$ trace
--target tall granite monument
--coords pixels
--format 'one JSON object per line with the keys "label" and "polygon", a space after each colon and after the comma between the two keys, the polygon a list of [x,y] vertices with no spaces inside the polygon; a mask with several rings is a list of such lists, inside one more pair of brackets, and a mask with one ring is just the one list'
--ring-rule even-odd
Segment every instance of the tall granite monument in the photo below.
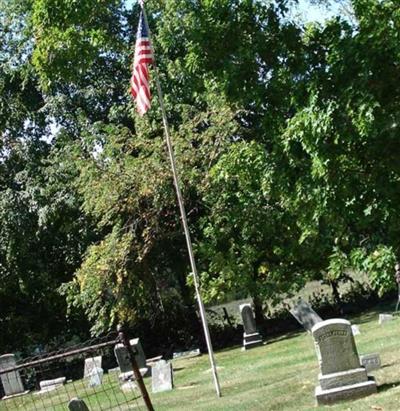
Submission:
{"label": "tall granite monument", "polygon": [[252,308],[250,303],[242,304],[239,307],[243,323],[244,330],[243,339],[243,351],[257,346],[262,345],[263,341],[261,336],[257,330]]}
{"label": "tall granite monument", "polygon": [[319,381],[320,385],[316,387],[315,393],[316,399],[318,404],[331,404],[338,401],[362,397],[377,392],[376,382],[372,377],[368,377],[366,369],[360,365],[360,360],[358,355],[350,322],[343,319],[331,319],[316,324],[312,329],[315,346],[320,368]]}

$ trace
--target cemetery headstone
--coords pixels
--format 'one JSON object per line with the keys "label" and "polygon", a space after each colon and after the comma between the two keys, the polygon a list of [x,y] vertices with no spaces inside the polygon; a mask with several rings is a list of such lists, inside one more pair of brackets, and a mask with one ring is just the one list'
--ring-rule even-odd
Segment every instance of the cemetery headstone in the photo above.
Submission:
{"label": "cemetery headstone", "polygon": [[89,409],[87,406],[84,401],[78,398],[75,398],[71,400],[68,405],[69,411],[89,411]]}
{"label": "cemetery headstone", "polygon": [[[4,398],[12,396],[21,395],[29,392],[29,390],[25,390],[23,384],[19,371],[18,370],[3,374],[0,375],[5,395]],[[0,357],[0,370],[3,370],[17,366],[14,354],[6,354],[1,356]]]}
{"label": "cemetery headstone", "polygon": [[100,386],[102,383],[103,376],[104,372],[102,368],[97,368],[97,367],[92,369],[90,374],[88,375],[89,379],[89,387],[93,388],[94,387]]}
{"label": "cemetery headstone", "polygon": [[64,385],[66,381],[66,377],[62,377],[58,378],[49,380],[44,380],[39,382],[40,390],[37,394],[44,394],[44,393],[52,391]]}
{"label": "cemetery headstone", "polygon": [[352,329],[353,336],[360,335],[361,333],[359,328],[358,325],[351,325],[351,329]]}
{"label": "cemetery headstone", "polygon": [[84,364],[84,378],[86,378],[91,375],[92,375],[93,369],[98,368],[102,368],[102,356],[98,356],[94,357],[86,358]]}
{"label": "cemetery headstone", "polygon": [[126,381],[121,385],[121,389],[122,391],[127,393],[133,391],[134,391],[138,388],[135,382],[133,381]]}
{"label": "cemetery headstone", "polygon": [[381,368],[381,362],[380,355],[377,353],[370,353],[372,354],[360,355],[360,362],[362,366],[364,366],[368,373],[369,372]]}
{"label": "cemetery headstone", "polygon": [[84,378],[89,379],[89,387],[95,387],[101,385],[103,377],[104,371],[102,368],[102,356],[95,356],[97,357],[92,357],[85,359],[84,368]]}
{"label": "cemetery headstone", "polygon": [[377,392],[376,384],[373,378],[369,379],[365,368],[361,366],[350,324],[347,320],[341,319],[331,319],[316,324],[312,329],[313,336],[320,369],[319,380],[320,385],[316,387],[315,396],[318,404],[331,404],[338,401],[362,397]]}
{"label": "cemetery headstone", "polygon": [[379,314],[379,325],[381,325],[385,323],[393,320],[394,319],[393,315],[389,314]]}
{"label": "cemetery headstone", "polygon": [[307,331],[311,332],[312,327],[316,324],[323,321],[321,317],[316,313],[308,303],[300,299],[290,311],[292,315]]}
{"label": "cemetery headstone", "polygon": [[[115,356],[117,361],[120,368],[121,373],[124,373],[132,371],[132,365],[130,360],[128,351],[122,343],[117,343],[114,349]],[[141,344],[138,337],[130,340],[130,344],[135,355],[135,359],[137,363],[139,368],[146,368],[146,360],[144,352]]]}
{"label": "cemetery headstone", "polygon": [[173,373],[172,364],[163,360],[159,360],[152,368],[152,392],[155,393],[166,391],[169,391],[173,389]]}
{"label": "cemetery headstone", "polygon": [[243,351],[257,346],[262,345],[263,341],[261,336],[257,330],[252,308],[250,303],[242,304],[239,307],[243,323],[244,330],[243,339]]}
{"label": "cemetery headstone", "polygon": [[193,350],[180,352],[174,352],[173,355],[173,359],[180,359],[196,357],[201,355],[200,349],[198,348]]}

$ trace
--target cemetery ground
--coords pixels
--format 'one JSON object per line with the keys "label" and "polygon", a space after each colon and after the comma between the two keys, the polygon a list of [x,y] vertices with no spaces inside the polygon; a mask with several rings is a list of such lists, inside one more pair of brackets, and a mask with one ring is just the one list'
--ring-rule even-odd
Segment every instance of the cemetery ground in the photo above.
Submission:
{"label": "cemetery ground", "polygon": [[[173,360],[175,387],[173,391],[155,394],[151,394],[151,378],[145,380],[156,410],[176,411],[185,409],[210,411],[277,410],[315,410],[314,390],[318,380],[318,364],[314,349],[312,336],[306,332],[298,331],[267,340],[267,344],[245,352],[241,351],[241,347],[217,352],[216,355],[223,397],[217,400],[211,380],[207,355],[188,359]],[[373,372],[378,385],[378,394],[356,400],[340,403],[328,407],[320,406],[319,410],[399,410],[398,400],[400,393],[400,353],[399,348],[400,318],[378,326],[378,313],[391,312],[392,306],[382,305],[361,315],[349,318],[352,323],[360,326],[361,334],[355,337],[359,354],[379,353],[382,361],[382,368]],[[28,394],[24,410],[35,409],[33,401],[39,401],[36,395]],[[111,374],[105,376],[104,384],[114,384],[116,376]],[[79,394],[83,399],[89,390],[82,380],[82,390]],[[43,395],[51,405],[51,397],[61,394],[56,392]],[[97,401],[110,401],[107,397],[100,393]],[[0,411],[5,410],[0,401]],[[64,389],[70,389],[67,384]],[[133,406],[125,409],[135,409]]]}

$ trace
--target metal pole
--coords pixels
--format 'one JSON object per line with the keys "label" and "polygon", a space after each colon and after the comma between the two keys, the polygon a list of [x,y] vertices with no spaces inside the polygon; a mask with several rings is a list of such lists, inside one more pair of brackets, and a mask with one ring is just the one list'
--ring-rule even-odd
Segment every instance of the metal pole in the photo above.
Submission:
{"label": "metal pole", "polygon": [[141,374],[136,361],[134,351],[133,353],[132,347],[128,338],[122,327],[118,325],[118,331],[120,340],[128,351],[129,356],[132,366],[136,381],[147,409],[149,411],[154,411],[153,405],[149,396]]}
{"label": "metal pole", "polygon": [[[178,174],[176,168],[175,156],[171,140],[165,107],[164,104],[163,95],[159,79],[159,75],[155,57],[154,49],[151,41],[150,41],[153,57],[153,63],[155,74],[155,79],[164,128],[165,137],[167,145],[177,197],[179,205],[182,222],[186,239],[187,247],[194,281],[196,294],[205,337],[208,351],[215,388],[218,397],[221,397],[221,392],[211,340],[204,307],[199,288],[199,279],[193,251],[190,233],[188,225],[185,207],[180,187]],[[149,37],[151,40],[151,36],[146,13],[143,3],[141,6],[145,22]]]}

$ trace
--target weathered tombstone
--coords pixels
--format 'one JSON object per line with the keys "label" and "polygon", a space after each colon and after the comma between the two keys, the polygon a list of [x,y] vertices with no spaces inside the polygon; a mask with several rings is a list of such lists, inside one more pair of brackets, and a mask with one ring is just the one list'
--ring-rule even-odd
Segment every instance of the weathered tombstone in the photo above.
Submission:
{"label": "weathered tombstone", "polygon": [[[21,395],[30,392],[25,390],[23,384],[23,383],[18,370],[14,371],[0,375],[1,381],[4,389],[5,397],[13,396],[17,395]],[[0,357],[0,370],[3,370],[17,366],[14,354],[6,354],[1,356]]]}
{"label": "weathered tombstone", "polygon": [[94,369],[98,368],[102,368],[102,356],[98,356],[94,357],[86,358],[84,364],[84,378],[86,378],[91,375],[92,375]]}
{"label": "weathered tombstone", "polygon": [[353,336],[360,335],[361,333],[359,328],[358,325],[351,325],[351,329],[352,329]]}
{"label": "weathered tombstone", "polygon": [[171,363],[164,360],[159,360],[152,368],[152,392],[155,393],[166,391],[169,391],[173,389],[173,371]]}
{"label": "weathered tombstone", "polygon": [[75,398],[71,400],[68,405],[69,411],[89,411],[89,409],[87,406],[84,401],[78,398]]}
{"label": "weathered tombstone", "polygon": [[59,377],[59,378],[48,380],[44,380],[39,382],[40,387],[43,388],[54,386],[59,386],[65,384],[66,380],[66,377]]}
{"label": "weathered tombstone", "polygon": [[394,319],[393,315],[389,314],[379,314],[379,324],[381,325],[385,323],[393,320]]}
{"label": "weathered tombstone", "polygon": [[314,340],[320,368],[319,381],[320,385],[316,387],[315,394],[318,404],[330,404],[338,401],[362,397],[377,392],[376,384],[373,378],[368,379],[367,373],[364,367],[361,367],[360,362],[351,328],[351,324],[346,320],[340,319],[331,319],[316,324],[312,329],[312,333]]}
{"label": "weathered tombstone", "polygon": [[308,303],[300,299],[290,311],[292,315],[307,331],[311,332],[312,327],[316,324],[323,321],[321,317],[316,313]]}
{"label": "weathered tombstone", "polygon": [[104,372],[102,368],[97,368],[92,369],[91,372],[88,377],[89,377],[89,387],[93,388],[94,387],[100,386],[102,383],[103,376]]}
{"label": "weathered tombstone", "polygon": [[85,359],[84,372],[84,378],[89,378],[89,387],[95,387],[101,385],[103,377],[104,372],[102,368],[102,356],[95,356],[97,357],[92,357]]}
{"label": "weathered tombstone", "polygon": [[368,372],[381,368],[381,362],[380,357],[378,353],[370,353],[372,354],[360,355],[360,362],[362,366],[364,366],[367,371]]}
{"label": "weathered tombstone", "polygon": [[[115,356],[117,361],[120,368],[121,373],[124,373],[132,371],[132,365],[130,360],[128,351],[122,343],[117,343],[114,349]],[[146,360],[144,352],[141,344],[138,337],[130,340],[130,344],[135,355],[135,359],[138,365],[138,368],[146,368]]]}
{"label": "weathered tombstone", "polygon": [[247,303],[245,304],[241,304],[239,307],[243,323],[244,330],[243,339],[243,350],[245,350],[261,345],[263,341],[261,336],[256,329],[256,325],[251,304]]}
{"label": "weathered tombstone", "polygon": [[54,390],[61,387],[65,384],[66,380],[66,377],[55,378],[57,379],[48,380],[44,380],[39,382],[40,390],[35,394],[43,394]]}
{"label": "weathered tombstone", "polygon": [[[117,344],[114,349],[115,356],[117,360],[120,369],[120,373],[119,378],[124,381],[134,378],[134,374],[128,351],[123,344]],[[136,362],[138,366],[140,372],[142,376],[150,376],[151,368],[146,366],[146,358],[143,349],[138,337],[130,340],[130,344],[134,353]]]}
{"label": "weathered tombstone", "polygon": [[173,359],[184,359],[196,357],[201,355],[200,349],[199,348],[191,350],[180,352],[174,352],[173,355]]}
{"label": "weathered tombstone", "polygon": [[126,393],[131,392],[137,390],[138,387],[134,381],[127,381],[123,383],[120,388],[121,388],[122,391]]}

